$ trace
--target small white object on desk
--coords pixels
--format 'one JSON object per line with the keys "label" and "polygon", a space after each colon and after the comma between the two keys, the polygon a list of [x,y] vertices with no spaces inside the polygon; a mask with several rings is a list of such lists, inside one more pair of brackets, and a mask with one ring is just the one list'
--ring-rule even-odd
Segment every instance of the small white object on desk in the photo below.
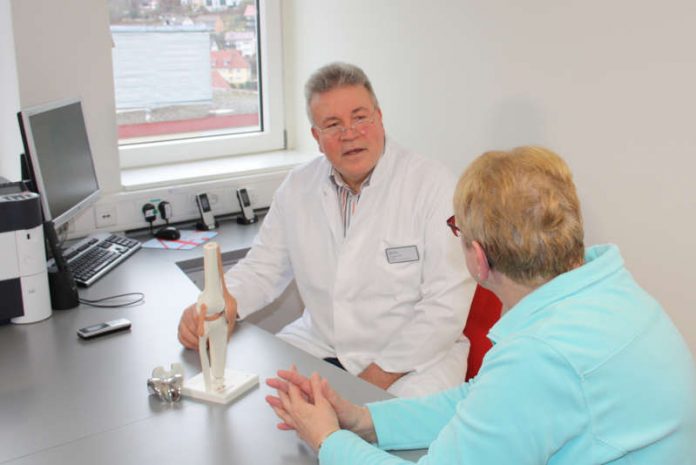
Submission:
{"label": "small white object on desk", "polygon": [[194,398],[217,403],[226,404],[243,394],[258,384],[258,375],[225,369],[224,372],[224,387],[220,390],[207,390],[205,385],[204,374],[200,373],[192,378],[185,381],[182,391],[183,395]]}

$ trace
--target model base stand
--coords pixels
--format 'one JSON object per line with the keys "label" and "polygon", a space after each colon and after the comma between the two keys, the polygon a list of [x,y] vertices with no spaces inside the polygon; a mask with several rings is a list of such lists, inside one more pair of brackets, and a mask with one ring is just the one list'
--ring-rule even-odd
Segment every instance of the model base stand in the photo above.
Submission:
{"label": "model base stand", "polygon": [[258,375],[254,374],[225,369],[224,384],[225,388],[220,391],[210,390],[206,390],[203,373],[202,372],[183,383],[182,395],[210,402],[214,402],[222,404],[226,404],[243,394],[258,384]]}

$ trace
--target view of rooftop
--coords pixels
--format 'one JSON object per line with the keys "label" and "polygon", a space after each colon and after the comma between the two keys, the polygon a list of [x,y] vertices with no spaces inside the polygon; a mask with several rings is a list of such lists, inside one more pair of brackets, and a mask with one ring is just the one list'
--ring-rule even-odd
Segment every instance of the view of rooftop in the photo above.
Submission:
{"label": "view of rooftop", "polygon": [[113,44],[114,81],[120,142],[141,142],[210,134],[256,131],[260,129],[259,114],[259,89],[257,51],[257,6],[254,0],[108,0]]}

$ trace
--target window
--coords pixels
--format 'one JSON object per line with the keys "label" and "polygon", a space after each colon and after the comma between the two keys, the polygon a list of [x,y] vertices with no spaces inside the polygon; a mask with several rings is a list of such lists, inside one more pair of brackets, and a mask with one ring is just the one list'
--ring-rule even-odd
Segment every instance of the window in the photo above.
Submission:
{"label": "window", "polygon": [[112,52],[117,125],[122,167],[134,167],[273,150],[284,148],[281,67],[280,0],[109,0],[110,23],[114,47]]}

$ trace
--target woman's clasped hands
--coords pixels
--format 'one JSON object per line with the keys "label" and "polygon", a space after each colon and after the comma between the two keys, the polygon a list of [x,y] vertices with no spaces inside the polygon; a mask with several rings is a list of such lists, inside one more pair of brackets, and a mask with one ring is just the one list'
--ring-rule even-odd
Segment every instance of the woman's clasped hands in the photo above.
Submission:
{"label": "woman's clasped hands", "polygon": [[267,396],[266,400],[281,420],[277,427],[282,430],[295,430],[299,437],[307,443],[313,450],[317,451],[325,439],[334,432],[340,429],[349,430],[370,442],[374,442],[376,438],[371,416],[368,409],[357,405],[341,397],[329,384],[327,380],[314,373],[308,378],[301,375],[293,365],[290,370],[278,370],[278,377],[266,380],[267,385],[276,390],[277,396]]}

